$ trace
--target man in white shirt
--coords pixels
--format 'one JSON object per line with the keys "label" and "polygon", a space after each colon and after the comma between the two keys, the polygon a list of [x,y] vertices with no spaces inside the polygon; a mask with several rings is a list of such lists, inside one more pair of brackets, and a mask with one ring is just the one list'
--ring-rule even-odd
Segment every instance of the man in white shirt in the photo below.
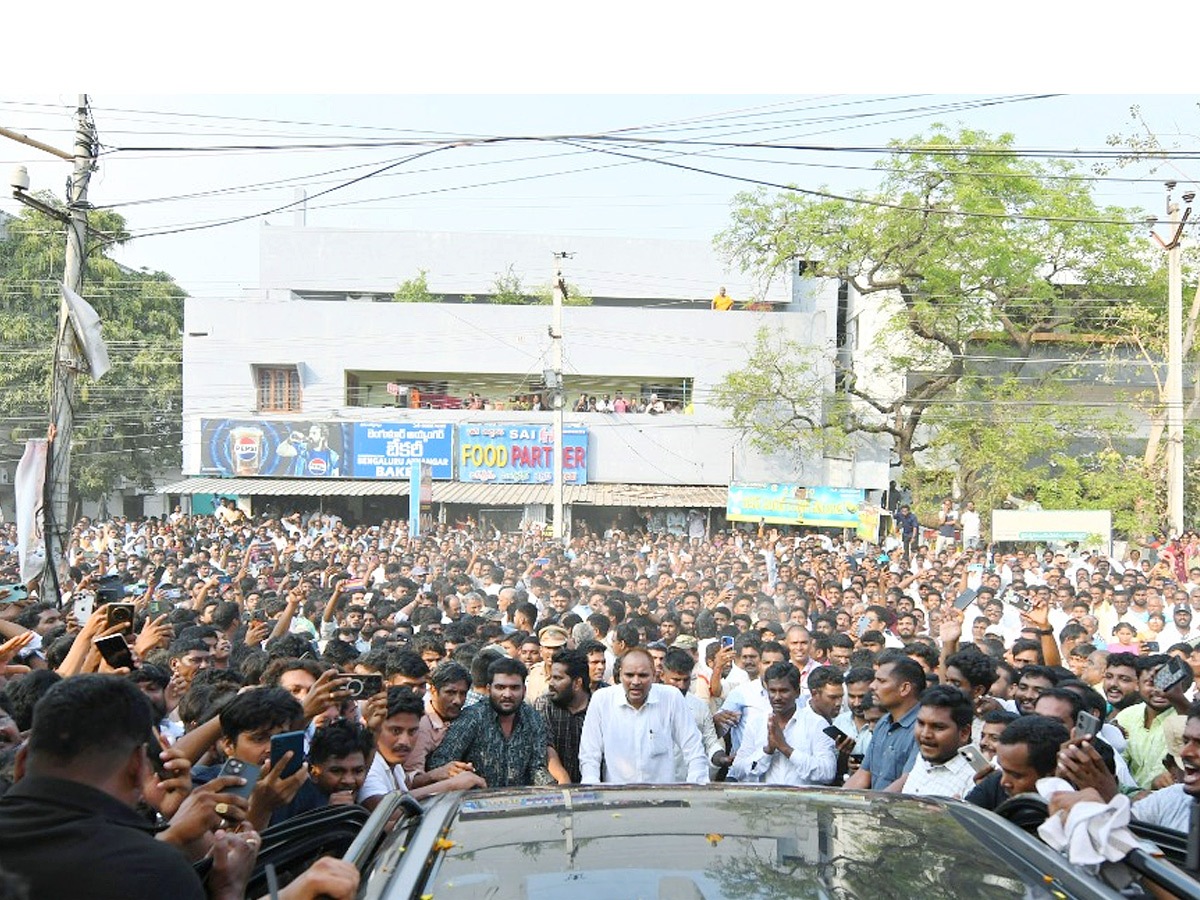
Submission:
{"label": "man in white shirt", "polygon": [[964,549],[969,550],[978,549],[981,545],[981,521],[973,501],[968,501],[965,509],[961,515],[962,536]]}
{"label": "man in white shirt", "polygon": [[935,548],[935,553],[940,556],[943,551],[954,546],[956,527],[959,521],[959,511],[953,507],[953,502],[951,498],[945,498],[939,511],[938,518],[939,523]]}
{"label": "man in white shirt", "polygon": [[697,784],[709,783],[708,766],[700,734],[684,696],[676,689],[653,683],[653,661],[649,652],[639,646],[625,652],[620,661],[620,684],[596,692],[590,702],[582,734],[579,755],[582,783],[651,784],[675,784],[675,748],[679,749],[687,764],[687,782]]}
{"label": "man in white shirt", "polygon": [[[1188,710],[1183,736],[1183,745],[1178,758],[1183,771],[1183,782],[1150,792],[1130,806],[1134,821],[1187,833],[1189,826],[1191,810],[1200,794],[1200,704],[1193,704]],[[1063,747],[1059,754],[1060,763],[1071,776],[1072,782],[1087,787],[1079,792],[1061,792],[1052,798],[1051,813],[1056,814],[1061,809],[1068,809],[1080,800],[1107,803],[1118,791],[1118,785],[1095,748],[1086,743]]]}
{"label": "man in white shirt", "polygon": [[[695,660],[688,651],[677,648],[666,651],[662,666],[661,683],[666,686],[677,688],[684,696],[701,735],[705,755],[710,765],[710,780],[720,768],[730,764],[733,760],[725,751],[724,743],[716,734],[712,712],[708,702],[689,692],[692,683]],[[683,783],[687,777],[687,760],[678,747],[676,753],[676,780]]]}
{"label": "man in white shirt", "polygon": [[[823,706],[816,692],[823,693],[827,685],[810,682],[810,703],[802,709],[797,708],[800,691],[800,673],[795,665],[786,662],[773,664],[763,675],[763,683],[769,696],[772,712],[768,717],[756,719],[747,729],[728,777],[739,782],[775,784],[798,786],[831,783],[837,771],[837,750],[833,740],[823,732],[830,722],[819,710]],[[840,694],[842,686],[836,672],[829,670],[837,682],[827,687],[836,687]]]}
{"label": "man in white shirt", "polygon": [[958,752],[971,742],[974,701],[958,688],[948,685],[937,685],[926,690],[922,695],[914,731],[919,753],[911,770],[895,782],[888,789],[919,796],[934,796],[962,799],[974,786],[975,772],[968,760]]}
{"label": "man in white shirt", "polygon": [[729,673],[722,676],[721,683],[723,693],[727,696],[734,688],[747,683],[755,679],[759,674],[760,651],[761,644],[757,636],[751,633],[747,633],[738,636],[734,643],[734,663],[730,669]]}
{"label": "man in white shirt", "polygon": [[773,663],[785,661],[786,657],[778,643],[768,641],[772,646],[764,645],[759,652],[759,666],[758,677],[729,691],[720,709],[713,717],[719,734],[729,733],[732,751],[735,755],[745,733],[756,717],[766,718],[772,711],[767,693],[762,683],[761,673]]}
{"label": "man in white shirt", "polygon": [[851,751],[852,754],[865,755],[872,736],[871,724],[866,717],[869,701],[871,703],[870,686],[874,678],[874,669],[869,667],[857,667],[849,670],[844,677],[846,707],[833,720],[832,725],[855,739],[855,744]]}
{"label": "man in white shirt", "polygon": [[1159,637],[1160,649],[1165,652],[1173,643],[1190,643],[1198,637],[1197,633],[1192,627],[1193,615],[1189,606],[1179,605],[1174,608],[1172,615],[1172,624],[1163,629]]}
{"label": "man in white shirt", "polygon": [[[357,798],[359,804],[373,810],[385,795],[397,791],[409,792],[408,778],[404,766],[415,744],[425,704],[409,688],[394,688],[388,690],[383,720],[376,732],[376,752]],[[415,799],[421,799],[441,792],[487,786],[483,779],[476,775],[469,764],[453,762],[446,768],[447,778],[411,791]]]}

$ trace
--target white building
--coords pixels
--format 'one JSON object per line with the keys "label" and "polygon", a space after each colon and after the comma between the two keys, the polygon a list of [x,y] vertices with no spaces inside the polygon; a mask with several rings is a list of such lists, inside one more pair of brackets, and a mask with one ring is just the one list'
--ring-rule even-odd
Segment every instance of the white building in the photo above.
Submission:
{"label": "white building", "polygon": [[[568,306],[563,313],[567,427],[581,429],[582,450],[571,458],[566,500],[574,516],[601,527],[636,510],[723,511],[730,483],[781,483],[881,490],[888,485],[888,452],[865,442],[850,459],[799,458],[787,447],[768,457],[751,449],[710,400],[724,374],[741,367],[760,327],[831,352],[846,340],[836,284],[796,278],[772,285],[757,310],[712,311],[708,305],[720,286],[741,301],[755,290],[703,242],[393,232],[265,227],[261,231],[261,291],[251,299],[188,299],[185,306],[183,472],[189,479],[162,489],[169,495],[235,495],[255,506],[338,504],[346,514],[395,517],[407,511],[407,461],[415,452],[436,460],[433,503],[446,518],[481,513],[508,527],[523,519],[545,521],[550,461],[540,450],[553,413],[524,407],[547,396],[543,376],[551,368],[550,307],[537,305],[499,305],[486,301],[497,275],[515,274],[530,293],[551,281],[557,250],[574,252],[562,263],[566,280],[594,300],[592,306]],[[571,411],[579,396],[657,398],[669,411],[660,415]],[[390,303],[397,284],[423,271],[439,303]],[[506,465],[487,466],[482,450],[486,444],[506,445]],[[457,408],[474,394],[488,400],[486,409]],[[528,426],[514,444],[500,431]]]}

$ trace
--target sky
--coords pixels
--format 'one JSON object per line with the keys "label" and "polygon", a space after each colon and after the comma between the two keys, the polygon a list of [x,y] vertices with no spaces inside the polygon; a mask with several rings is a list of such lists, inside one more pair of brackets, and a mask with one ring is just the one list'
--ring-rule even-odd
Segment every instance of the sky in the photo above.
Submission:
{"label": "sky", "polygon": [[[296,209],[268,212],[295,202],[300,187],[309,195],[304,223],[311,227],[472,231],[711,240],[729,221],[730,202],[737,192],[755,188],[743,178],[840,191],[871,187],[879,178],[870,168],[885,143],[923,133],[936,123],[1015,135],[1017,147],[1064,152],[1106,149],[1109,136],[1145,133],[1130,111],[1133,106],[1165,145],[1193,149],[1200,143],[1200,113],[1196,96],[978,93],[958,95],[913,92],[904,94],[286,95],[96,93],[89,96],[104,152],[90,188],[91,203],[120,211],[136,239],[115,255],[128,265],[168,272],[194,296],[238,296],[258,285],[258,230],[296,222]],[[75,94],[0,93],[0,125],[65,149],[71,147]],[[1094,186],[1098,202],[1162,210],[1164,177],[1178,178],[1182,189],[1200,177],[1200,159],[1152,174],[1143,167],[1115,171]],[[33,188],[61,194],[70,163],[0,137],[0,172],[25,164]],[[588,142],[586,136],[615,133],[656,139],[790,143],[843,150],[777,151],[678,144],[653,146]],[[361,146],[390,142],[496,139],[508,140],[437,149],[427,146]],[[20,206],[5,193],[0,209],[15,214]],[[675,165],[642,161],[650,156]]]}
{"label": "sky", "polygon": [[[306,224],[311,227],[471,231],[710,240],[730,222],[730,200],[753,180],[840,191],[872,188],[877,147],[925,132],[935,123],[1013,134],[1018,147],[1063,152],[1105,148],[1110,135],[1137,132],[1129,107],[1137,105],[1163,144],[1191,149],[1200,143],[1200,112],[1195,95],[1169,95],[1200,7],[1174,9],[1169,24],[1136,8],[1011,0],[1001,7],[966,7],[938,0],[907,7],[873,0],[847,5],[744,0],[735,5],[611,0],[600,7],[525,0],[521,3],[402,4],[357,0],[335,6],[210,1],[192,8],[129,0],[111,8],[67,0],[12,10],[0,33],[0,125],[69,150],[76,91],[87,89],[104,151],[88,199],[121,212],[136,239],[115,254],[125,264],[168,272],[194,296],[241,296],[257,287],[259,229],[293,223],[297,187],[308,191]],[[1185,184],[1200,177],[1200,159],[1167,172],[1122,170],[1095,184],[1098,201],[1162,210],[1165,174]],[[61,193],[71,164],[0,137],[0,175],[25,164],[33,187]],[[612,135],[804,144],[842,149],[814,151],[589,142],[580,138]],[[457,147],[399,146],[397,141],[463,139]],[[216,150],[297,143],[375,146]],[[15,214],[21,207],[0,190],[0,210]]]}

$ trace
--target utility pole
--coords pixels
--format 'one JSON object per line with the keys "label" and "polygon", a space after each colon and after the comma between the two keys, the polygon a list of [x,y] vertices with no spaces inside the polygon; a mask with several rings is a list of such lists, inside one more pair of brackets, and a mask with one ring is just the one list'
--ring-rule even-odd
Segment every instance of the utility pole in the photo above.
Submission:
{"label": "utility pole", "polygon": [[1168,439],[1167,444],[1168,516],[1170,535],[1181,536],[1184,530],[1184,442],[1182,357],[1183,353],[1181,242],[1184,227],[1191,212],[1190,204],[1195,196],[1191,193],[1183,194],[1183,200],[1190,205],[1181,215],[1180,205],[1171,198],[1176,182],[1166,182],[1168,215],[1172,238],[1166,243],[1154,233],[1155,239],[1168,253],[1168,372],[1166,385]]}
{"label": "utility pole", "polygon": [[[48,596],[52,584],[56,600],[60,600],[59,579],[67,529],[71,441],[73,429],[73,400],[76,376],[80,368],[81,349],[71,322],[65,294],[60,299],[59,322],[54,346],[50,414],[51,422],[43,507],[43,521],[49,580],[43,572],[43,595]],[[79,94],[77,104],[74,152],[69,153],[6,128],[0,128],[0,137],[5,137],[73,162],[74,168],[67,185],[67,213],[63,212],[27,193],[29,181],[25,168],[21,165],[13,172],[13,198],[67,225],[67,239],[63,285],[81,296],[85,262],[88,209],[87,194],[90,177],[96,166],[96,137],[86,94]]]}
{"label": "utility pole", "polygon": [[[553,510],[554,538],[565,546],[570,539],[565,526],[563,467],[564,441],[563,437],[565,396],[563,381],[563,306],[566,295],[566,287],[561,268],[557,268],[553,285],[552,322],[550,333],[552,341],[552,366],[554,377],[553,404],[554,408],[553,437],[554,454],[553,463]],[[553,257],[560,262],[572,255],[565,252],[556,252]]]}
{"label": "utility pole", "polygon": [[[71,527],[68,520],[71,453],[74,420],[73,402],[81,352],[69,315],[65,295],[60,302],[59,321],[53,361],[53,381],[50,411],[53,427],[48,459],[45,513],[45,532],[47,543],[47,567],[57,595],[65,546],[65,536]],[[67,187],[67,242],[63,284],[81,296],[85,264],[88,211],[87,193],[91,174],[95,167],[96,149],[95,133],[86,94],[79,94],[77,106],[73,172]]]}

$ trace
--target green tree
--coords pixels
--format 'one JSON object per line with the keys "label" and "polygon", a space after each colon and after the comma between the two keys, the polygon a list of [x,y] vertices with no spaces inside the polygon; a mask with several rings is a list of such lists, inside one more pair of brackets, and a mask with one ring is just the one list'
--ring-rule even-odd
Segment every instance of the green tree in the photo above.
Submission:
{"label": "green tree", "polygon": [[826,426],[826,406],[835,396],[831,390],[832,363],[820,349],[785,337],[764,326],[758,330],[744,367],[729,373],[714,386],[711,403],[728,411],[730,424],[748,437],[751,446],[765,454],[775,454],[782,448],[791,448],[801,455],[812,453],[820,454],[844,449],[850,438],[841,428]]}
{"label": "green tree", "polygon": [[[127,241],[124,219],[111,211],[94,211],[90,216],[90,234],[82,294],[99,313],[113,368],[97,383],[86,376],[78,378],[71,474],[72,497],[93,499],[106,495],[123,482],[148,490],[156,473],[180,466],[182,392],[181,341],[184,293],[165,272],[134,271],[115,262],[106,251]],[[7,223],[7,237],[0,241],[0,418],[11,426],[0,438],[5,457],[17,457],[24,439],[46,434],[51,363],[65,257],[65,231],[57,221],[29,209]],[[45,202],[60,205],[51,195],[40,195]]]}
{"label": "green tree", "polygon": [[1127,538],[1151,535],[1162,528],[1163,484],[1146,471],[1137,457],[1123,455],[1115,449],[1107,448],[1096,453],[1082,456],[1056,454],[1046,478],[1036,485],[1038,499],[1045,508],[1070,509],[1108,509],[1112,511],[1114,533]]}
{"label": "green tree", "polygon": [[[1064,460],[1072,457],[1076,448],[1097,444],[1104,446],[1129,433],[1129,424],[1120,416],[1071,405],[1071,389],[1054,375],[1045,379],[1008,373],[997,378],[964,377],[944,400],[929,409],[922,427],[929,437],[916,479],[927,488],[915,511],[923,522],[934,522],[941,497],[951,496],[957,487],[963,500],[973,500],[982,513],[984,536],[989,535],[990,519],[985,512],[1001,507],[1010,496],[1020,497],[1032,488],[1045,508],[1075,508],[1058,506],[1062,495],[1042,488],[1057,477]],[[1107,508],[1127,505],[1128,496],[1124,491],[1104,493],[1099,482],[1092,481],[1091,497],[1097,505],[1082,508]]]}
{"label": "green tree", "polygon": [[[931,447],[926,418],[941,403],[951,400],[974,355],[996,344],[1005,347],[1011,371],[1020,371],[1040,335],[1072,332],[1089,295],[1077,285],[1117,285],[1132,293],[1147,282],[1146,253],[1129,226],[1111,223],[1133,219],[1128,210],[1100,208],[1092,196],[1090,184],[1071,163],[1030,160],[1014,152],[1014,137],[967,130],[952,133],[939,125],[930,134],[892,143],[890,154],[878,164],[882,176],[878,188],[841,199],[790,191],[746,193],[735,198],[731,225],[715,239],[720,251],[765,283],[805,261],[810,275],[847,281],[863,299],[886,312],[886,324],[850,367],[836,371],[823,417],[806,427],[882,435],[889,440],[918,503],[928,492],[919,455]],[[754,419],[743,415],[744,427],[754,433]],[[819,362],[837,367],[836,358]]]}
{"label": "green tree", "polygon": [[524,289],[520,277],[515,271],[514,267],[511,263],[504,273],[497,274],[493,283],[493,290],[488,296],[488,300],[493,303],[507,305],[519,305],[531,302],[531,298]]}
{"label": "green tree", "polygon": [[399,284],[393,296],[394,302],[419,303],[436,303],[443,302],[444,298],[430,292],[427,279],[427,270],[421,269],[416,277],[404,281]]}

